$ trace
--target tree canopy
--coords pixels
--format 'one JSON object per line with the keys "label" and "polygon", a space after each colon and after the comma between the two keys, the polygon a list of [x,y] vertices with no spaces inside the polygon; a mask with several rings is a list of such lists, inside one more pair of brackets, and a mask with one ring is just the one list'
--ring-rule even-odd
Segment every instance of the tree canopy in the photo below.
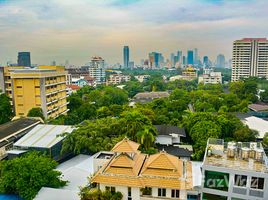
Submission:
{"label": "tree canopy", "polygon": [[6,122],[10,121],[13,115],[12,108],[11,103],[10,105],[10,100],[6,94],[0,94],[0,124],[6,123]]}
{"label": "tree canopy", "polygon": [[27,115],[29,117],[39,117],[43,119],[44,119],[44,117],[42,109],[38,107],[34,107],[36,108],[32,108],[31,111],[30,109]]}

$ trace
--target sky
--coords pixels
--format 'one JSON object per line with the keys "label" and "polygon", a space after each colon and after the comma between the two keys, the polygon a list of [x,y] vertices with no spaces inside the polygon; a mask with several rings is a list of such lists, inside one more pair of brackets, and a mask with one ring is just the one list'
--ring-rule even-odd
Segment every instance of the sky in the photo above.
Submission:
{"label": "sky", "polygon": [[140,60],[148,57],[148,53],[154,51],[161,52],[166,58],[170,58],[170,53],[180,50],[186,53],[187,49],[198,48],[200,57],[207,55],[213,61],[219,53],[223,53],[227,58],[231,58],[232,44],[234,40],[246,37],[267,37],[268,29],[268,0],[0,0],[0,64],[4,65],[9,61],[16,63],[18,51],[30,51],[33,64],[50,64],[54,59],[58,65],[68,60],[70,64],[82,65],[90,61],[92,56],[101,56],[109,63],[122,63],[123,57],[122,53],[124,44],[130,47],[130,59],[139,64]]}

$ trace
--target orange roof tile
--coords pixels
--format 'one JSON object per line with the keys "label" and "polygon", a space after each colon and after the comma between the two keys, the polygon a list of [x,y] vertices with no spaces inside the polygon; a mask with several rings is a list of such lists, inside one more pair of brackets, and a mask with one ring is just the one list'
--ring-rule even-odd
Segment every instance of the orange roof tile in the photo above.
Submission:
{"label": "orange roof tile", "polygon": [[120,152],[131,153],[136,152],[140,145],[139,144],[132,141],[127,138],[124,138],[124,139],[116,144],[112,150],[114,152]]}

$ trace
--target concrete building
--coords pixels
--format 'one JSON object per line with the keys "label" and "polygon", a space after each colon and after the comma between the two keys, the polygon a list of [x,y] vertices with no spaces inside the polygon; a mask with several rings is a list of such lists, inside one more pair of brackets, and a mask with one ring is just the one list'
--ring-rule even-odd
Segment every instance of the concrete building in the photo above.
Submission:
{"label": "concrete building", "polygon": [[115,74],[111,74],[109,77],[109,79],[107,81],[108,86],[109,84],[116,85],[114,84],[119,84],[121,83],[130,81],[131,77],[129,75]]}
{"label": "concrete building", "polygon": [[204,74],[198,77],[198,83],[209,84],[222,84],[222,76],[221,72],[211,72],[208,74]]}
{"label": "concrete building", "polygon": [[182,75],[178,75],[170,77],[169,81],[170,79],[170,81],[181,80],[179,79],[191,81],[197,78],[198,74],[197,76],[197,70],[191,66],[186,67],[182,72]]}
{"label": "concrete building", "polygon": [[268,199],[268,161],[264,151],[260,143],[254,142],[247,143],[237,142],[230,142],[226,143],[222,140],[218,139],[209,139],[207,145],[206,151],[203,162],[202,167],[203,180],[202,187],[202,199],[207,200],[236,200],[241,199],[260,200],[264,200]]}
{"label": "concrete building", "polygon": [[89,72],[89,76],[90,76],[95,79],[97,85],[98,84],[102,84],[106,82],[106,75],[104,65],[104,60],[100,57],[94,56],[96,57],[93,57],[90,63],[90,66],[88,68]]}
{"label": "concrete building", "polygon": [[150,75],[138,75],[133,77],[136,79],[141,83],[148,80],[150,77]]}
{"label": "concrete building", "polygon": [[4,80],[3,90],[10,98],[12,102],[16,116],[27,116],[29,110],[35,107],[41,107],[45,118],[54,118],[62,114],[64,114],[68,111],[67,107],[66,80],[66,73],[63,66],[40,66],[36,68],[12,67],[6,67],[2,68],[3,73],[1,74],[4,75],[0,79]]}
{"label": "concrete building", "polygon": [[153,101],[155,99],[161,98],[165,98],[169,97],[170,94],[168,92],[160,91],[162,92],[158,91],[160,92],[144,92],[138,93],[133,97],[134,101],[134,102],[145,103]]}
{"label": "concrete building", "polygon": [[268,56],[267,52],[268,46],[268,40],[265,38],[245,38],[243,39],[234,41],[233,45],[232,68],[232,81],[236,81],[243,77],[246,78],[251,76],[268,78]]}
{"label": "concrete building", "polygon": [[129,47],[128,46],[124,46],[123,51],[123,58],[124,68],[129,68]]}
{"label": "concrete building", "polygon": [[144,154],[138,151],[139,146],[140,145],[125,138],[120,142],[116,144],[112,150],[114,154],[109,161],[104,164],[91,180],[91,183],[96,183],[98,188],[101,190],[120,191],[123,195],[123,200],[127,200],[131,199],[135,200],[168,199],[187,199],[187,192],[193,190],[193,183],[192,179],[193,175],[192,168],[192,163],[189,161],[184,161],[163,151],[153,155]]}
{"label": "concrete building", "polygon": [[30,52],[19,52],[18,54],[18,58],[17,62],[18,66],[32,67],[31,66]]}
{"label": "concrete building", "polygon": [[219,54],[217,57],[216,63],[216,67],[221,68],[225,68],[225,56],[223,54]]}
{"label": "concrete building", "polygon": [[194,63],[194,51],[192,50],[188,50],[187,53],[187,64],[189,65],[193,65]]}

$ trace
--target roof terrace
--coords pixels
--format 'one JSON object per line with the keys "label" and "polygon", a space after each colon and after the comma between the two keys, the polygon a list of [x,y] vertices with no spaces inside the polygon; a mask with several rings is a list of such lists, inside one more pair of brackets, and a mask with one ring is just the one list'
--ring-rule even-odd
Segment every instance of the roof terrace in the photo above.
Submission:
{"label": "roof terrace", "polygon": [[244,171],[251,171],[264,173],[268,173],[268,160],[266,155],[260,142],[225,142],[221,139],[208,139],[206,151],[203,163],[205,165],[209,165],[219,167],[229,168]]}

